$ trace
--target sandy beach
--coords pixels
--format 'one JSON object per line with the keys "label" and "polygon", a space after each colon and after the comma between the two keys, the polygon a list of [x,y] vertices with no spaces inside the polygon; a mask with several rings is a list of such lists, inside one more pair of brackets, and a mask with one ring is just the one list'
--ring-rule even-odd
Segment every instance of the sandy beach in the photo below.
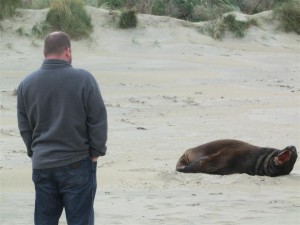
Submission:
{"label": "sandy beach", "polygon": [[[226,225],[254,225],[258,224],[277,225],[295,225],[300,223],[300,163],[299,159],[290,175],[278,177],[252,176],[245,174],[237,174],[224,176],[203,174],[184,174],[175,172],[176,162],[186,149],[214,140],[229,138],[242,140],[263,147],[271,147],[282,149],[290,144],[300,148],[300,36],[293,33],[282,33],[268,20],[271,12],[265,12],[253,16],[259,20],[260,27],[252,27],[242,40],[228,36],[221,42],[199,32],[199,24],[193,24],[166,17],[139,15],[137,29],[119,30],[111,25],[112,20],[107,11],[89,7],[94,27],[90,40],[72,41],[73,66],[89,70],[97,79],[108,111],[109,134],[107,155],[98,161],[98,189],[95,202],[96,224],[119,225],[160,225],[197,225],[201,224]],[[0,180],[1,184],[0,225],[33,225],[34,197],[34,186],[31,180],[31,161],[26,154],[25,147],[19,134],[16,117],[16,97],[14,92],[22,78],[39,67],[43,60],[43,41],[16,34],[16,30],[21,27],[30,34],[33,24],[44,20],[47,10],[19,10],[16,17],[1,21],[1,80],[0,84],[1,104],[1,136]],[[64,214],[59,224],[66,224]]]}

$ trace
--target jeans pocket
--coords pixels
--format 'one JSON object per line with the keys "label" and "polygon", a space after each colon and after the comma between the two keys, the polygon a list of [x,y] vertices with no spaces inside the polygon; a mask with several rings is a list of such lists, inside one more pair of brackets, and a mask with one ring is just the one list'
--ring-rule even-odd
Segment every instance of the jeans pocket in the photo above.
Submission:
{"label": "jeans pocket", "polygon": [[90,177],[90,173],[88,167],[84,166],[84,164],[77,168],[66,168],[63,172],[63,176],[60,178],[64,179],[64,182],[63,182],[65,185],[74,186],[82,185],[87,183],[91,179]]}

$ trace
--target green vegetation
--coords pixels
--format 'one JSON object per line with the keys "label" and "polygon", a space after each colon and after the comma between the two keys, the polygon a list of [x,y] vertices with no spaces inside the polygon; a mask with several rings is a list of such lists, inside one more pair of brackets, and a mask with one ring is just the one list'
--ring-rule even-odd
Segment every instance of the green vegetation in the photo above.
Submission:
{"label": "green vegetation", "polygon": [[16,31],[16,33],[20,36],[29,36],[29,35],[25,30],[23,27],[19,27]]}
{"label": "green vegetation", "polygon": [[148,7],[148,9],[151,7],[151,14],[156,15],[166,15],[167,13],[167,9],[166,5],[163,0],[155,0],[152,2],[152,6]]}
{"label": "green vegetation", "polygon": [[44,21],[40,23],[34,25],[32,29],[32,34],[34,37],[42,39],[48,32],[49,30],[50,32],[51,28],[49,24],[46,22]]}
{"label": "green vegetation", "polygon": [[218,19],[225,13],[232,11],[239,11],[238,7],[230,2],[229,0],[221,0],[214,4],[210,2],[212,1],[207,1],[207,3],[205,4],[196,5],[193,10],[192,19],[194,21],[207,21],[211,20]]}
{"label": "green vegetation", "polygon": [[298,1],[289,1],[284,4],[280,4],[274,11],[274,15],[280,22],[280,28],[286,31],[287,32],[295,32],[300,35],[300,2]]}
{"label": "green vegetation", "polygon": [[119,20],[119,28],[125,29],[129,28],[133,28],[137,26],[137,19],[136,14],[134,10],[126,10],[121,13]]}
{"label": "green vegetation", "polygon": [[34,26],[32,30],[33,35],[39,37],[43,37],[47,33],[51,31],[56,31],[58,30],[63,31],[70,35],[71,38],[78,39],[89,36],[90,32],[92,32],[93,28],[91,22],[91,17],[87,13],[84,7],[83,0],[53,0],[50,5],[50,9],[47,15],[46,20],[41,23]]}
{"label": "green vegetation", "polygon": [[30,3],[25,6],[26,7],[28,8],[39,9],[49,8],[50,6],[50,1],[52,0],[33,0],[30,6]]}
{"label": "green vegetation", "polygon": [[126,3],[126,1],[124,0],[98,0],[98,7],[102,7],[111,9],[115,10],[113,9],[121,9],[125,7]]}
{"label": "green vegetation", "polygon": [[[34,25],[32,29],[32,36],[39,38],[43,38],[47,33],[57,30],[61,30],[69,34],[71,38],[76,39],[87,37],[93,29],[90,16],[86,11],[84,5],[104,8],[118,11],[113,11],[117,16],[113,24],[123,29],[137,27],[137,13],[141,13],[173,17],[194,22],[207,21],[206,25],[202,30],[208,33],[215,39],[223,39],[227,31],[233,33],[235,37],[242,38],[247,30],[252,25],[257,25],[254,20],[243,21],[239,21],[229,12],[238,11],[248,14],[252,14],[268,10],[273,10],[274,16],[280,23],[280,28],[288,32],[293,31],[300,35],[300,0],[0,0],[0,20],[13,16],[17,7],[34,8],[34,9],[49,8],[46,20]],[[21,36],[30,36],[25,32],[24,28],[20,28],[15,31]],[[223,15],[229,13],[226,17]]]}
{"label": "green vegetation", "polygon": [[253,25],[257,26],[257,22],[255,20],[251,19],[244,22],[245,21],[238,21],[234,15],[233,15],[230,14],[223,18],[223,22],[227,30],[232,31],[230,32],[234,33],[235,37],[241,38],[245,36],[245,31],[252,25]]}
{"label": "green vegetation", "polygon": [[206,30],[210,35],[212,37],[215,39],[219,39],[220,40],[224,38],[226,32],[230,32],[234,34],[235,37],[240,38],[244,37],[245,35],[246,30],[252,25],[257,25],[257,22],[253,19],[245,21],[237,21],[235,15],[230,14],[226,16],[215,20],[214,20],[207,25]]}
{"label": "green vegetation", "polygon": [[6,18],[10,17],[15,13],[15,9],[20,6],[21,6],[21,0],[0,0],[0,20],[2,20]]}

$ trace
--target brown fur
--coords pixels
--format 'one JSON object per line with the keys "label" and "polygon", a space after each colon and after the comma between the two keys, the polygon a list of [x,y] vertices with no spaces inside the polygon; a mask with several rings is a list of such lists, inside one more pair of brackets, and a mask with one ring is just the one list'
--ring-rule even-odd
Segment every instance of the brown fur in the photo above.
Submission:
{"label": "brown fur", "polygon": [[240,141],[236,140],[224,139],[226,140],[219,140],[211,142],[186,150],[185,152],[178,161],[175,169],[180,172],[191,173],[204,173],[225,175],[235,173],[246,173],[250,175],[257,175],[276,176],[289,174],[292,170],[297,158],[297,152],[295,146],[289,146],[282,150],[271,148],[263,148]]}

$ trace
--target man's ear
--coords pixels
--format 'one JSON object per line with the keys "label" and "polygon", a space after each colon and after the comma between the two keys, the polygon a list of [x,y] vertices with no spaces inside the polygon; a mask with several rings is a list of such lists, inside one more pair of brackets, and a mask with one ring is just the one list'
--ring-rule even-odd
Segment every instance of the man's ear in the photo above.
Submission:
{"label": "man's ear", "polygon": [[66,48],[65,52],[65,56],[69,58],[71,57],[71,48]]}

